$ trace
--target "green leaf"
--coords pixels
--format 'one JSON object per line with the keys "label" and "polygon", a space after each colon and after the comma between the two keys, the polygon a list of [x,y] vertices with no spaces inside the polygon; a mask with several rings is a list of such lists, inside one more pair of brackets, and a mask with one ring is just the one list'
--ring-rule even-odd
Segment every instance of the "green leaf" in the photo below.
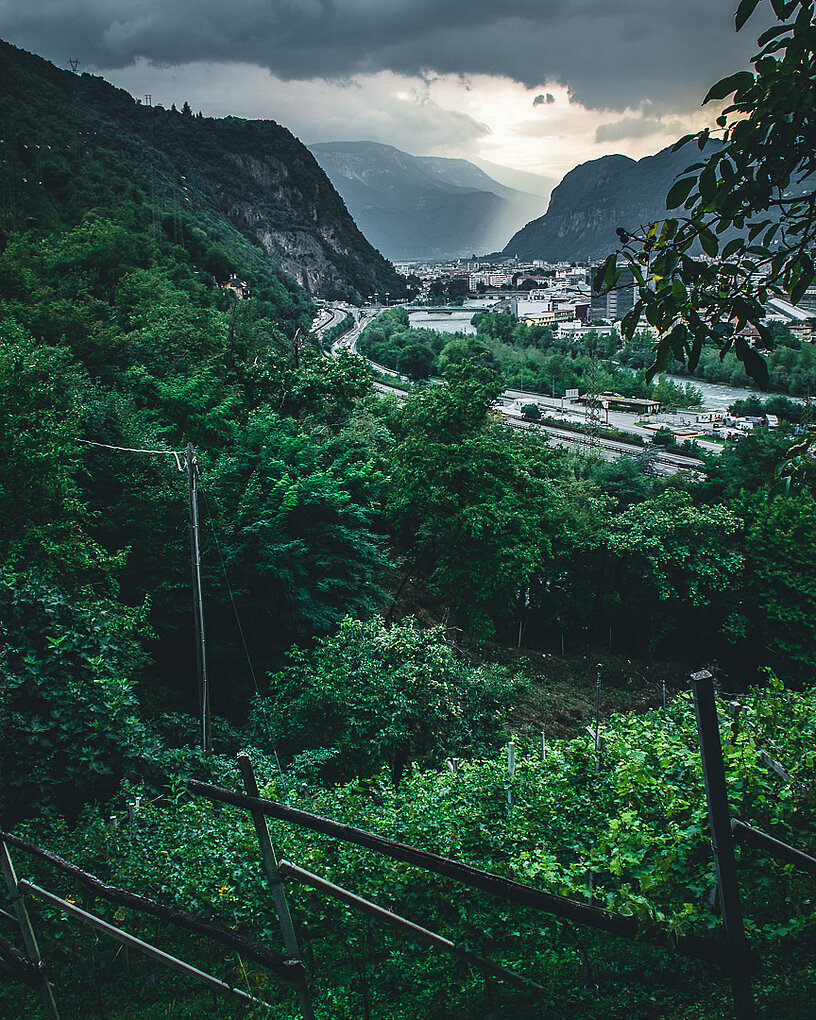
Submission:
{"label": "green leaf", "polygon": [[813,277],[812,273],[803,272],[798,279],[791,291],[790,298],[792,304],[796,305],[801,300],[810,284],[812,283]]}
{"label": "green leaf", "polygon": [[771,5],[775,13],[780,20],[786,19],[793,11],[800,0],[771,0]]}
{"label": "green leaf", "polygon": [[769,386],[769,379],[767,362],[761,355],[742,338],[738,338],[735,344],[735,352],[737,357],[743,364],[748,375],[757,382],[763,390],[767,390]]}
{"label": "green leaf", "polygon": [[621,322],[621,331],[624,337],[631,339],[637,327],[643,308],[643,301],[639,300],[624,316]]}
{"label": "green leaf", "polygon": [[719,245],[715,235],[709,228],[703,228],[699,234],[700,243],[705,254],[712,258],[717,256],[719,249]]}
{"label": "green leaf", "polygon": [[728,242],[722,252],[722,258],[727,259],[743,249],[744,245],[744,241],[740,238],[735,238]]}
{"label": "green leaf", "polygon": [[710,88],[703,101],[703,106],[711,101],[721,100],[731,94],[745,89],[754,84],[755,78],[753,73],[749,71],[741,71],[734,74],[727,76],[716,83]]}
{"label": "green leaf", "polygon": [[678,222],[676,219],[670,218],[664,221],[658,240],[658,246],[664,245],[668,241],[672,239],[677,234]]}
{"label": "green leaf", "polygon": [[696,182],[696,177],[688,177],[677,180],[668,193],[666,201],[666,208],[671,209],[676,208],[684,203]]}
{"label": "green leaf", "polygon": [[667,338],[673,356],[679,361],[684,361],[687,351],[686,346],[689,333],[687,328],[684,324],[680,323],[672,329]]}
{"label": "green leaf", "polygon": [[686,134],[673,144],[671,152],[677,151],[684,146],[696,136],[693,134]]}
{"label": "green leaf", "polygon": [[600,266],[596,272],[593,281],[595,289],[599,291],[605,291],[607,287],[612,285],[617,257],[616,253],[612,253]]}
{"label": "green leaf", "polygon": [[701,198],[704,203],[709,204],[715,198],[716,192],[716,167],[713,160],[703,169],[699,176],[698,183]]}
{"label": "green leaf", "polygon": [[758,5],[759,0],[741,0],[735,16],[735,25],[736,31],[740,30],[751,16]]}
{"label": "green leaf", "polygon": [[764,46],[770,41],[780,35],[790,30],[790,25],[777,25],[764,32],[758,37],[757,42],[758,46]]}

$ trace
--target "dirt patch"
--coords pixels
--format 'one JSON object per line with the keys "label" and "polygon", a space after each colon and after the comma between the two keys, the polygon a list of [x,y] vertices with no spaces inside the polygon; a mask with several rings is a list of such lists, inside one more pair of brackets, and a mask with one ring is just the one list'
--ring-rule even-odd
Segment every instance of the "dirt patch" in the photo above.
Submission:
{"label": "dirt patch", "polygon": [[508,713],[506,724],[509,731],[518,735],[543,732],[552,736],[563,736],[574,732],[594,720],[597,673],[601,673],[601,713],[604,718],[618,711],[658,709],[662,706],[662,688],[665,680],[668,701],[679,691],[688,689],[688,668],[683,664],[667,662],[648,662],[607,655],[587,655],[563,658],[549,653],[527,652],[484,643],[479,649],[481,659],[505,665],[529,681],[527,689]]}

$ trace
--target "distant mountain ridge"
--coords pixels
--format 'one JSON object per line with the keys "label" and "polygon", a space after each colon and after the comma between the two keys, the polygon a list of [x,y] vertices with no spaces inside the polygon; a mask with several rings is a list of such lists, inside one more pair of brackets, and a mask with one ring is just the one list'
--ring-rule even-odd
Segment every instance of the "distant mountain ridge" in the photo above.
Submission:
{"label": "distant mountain ridge", "polygon": [[673,152],[671,147],[637,161],[622,155],[608,155],[579,165],[569,172],[554,190],[547,213],[527,224],[513,236],[502,251],[502,255],[556,262],[601,259],[617,247],[616,229],[622,226],[633,230],[642,224],[667,217],[666,196],[675,177],[694,161],[699,154],[692,145]]}
{"label": "distant mountain ridge", "polygon": [[390,259],[424,259],[459,257],[497,248],[523,222],[546,206],[547,197],[523,193],[499,183],[474,164],[462,159],[414,156],[388,145],[366,141],[319,143],[308,147],[343,199],[355,221],[370,242]]}

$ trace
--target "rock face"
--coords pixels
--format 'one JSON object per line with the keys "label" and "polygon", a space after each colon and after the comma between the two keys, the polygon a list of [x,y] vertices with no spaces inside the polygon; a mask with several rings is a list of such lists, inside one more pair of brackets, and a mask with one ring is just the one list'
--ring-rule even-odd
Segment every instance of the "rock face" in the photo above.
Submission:
{"label": "rock face", "polygon": [[[0,41],[0,121],[25,144],[26,151],[50,149],[53,137],[69,132],[76,151],[74,184],[96,202],[127,160],[129,188],[157,216],[222,219],[237,229],[314,296],[363,298],[377,291],[403,294],[404,282],[358,230],[342,201],[309,151],[287,129],[272,121],[250,121],[232,117],[216,119],[140,104],[127,93],[94,76],[61,70],[43,59]],[[74,201],[55,192],[49,195],[64,216]]]}
{"label": "rock face", "polygon": [[667,217],[665,199],[675,177],[700,155],[695,146],[691,145],[675,152],[667,148],[653,156],[636,161],[621,155],[611,155],[581,164],[567,174],[552,195],[549,207],[545,215],[529,223],[514,235],[504,249],[502,254],[527,259],[538,258],[553,262],[602,259],[617,247],[616,228],[634,229],[645,223]]}
{"label": "rock face", "polygon": [[458,257],[495,250],[523,223],[546,206],[546,197],[519,192],[501,184],[467,160],[414,156],[393,147],[371,142],[333,142],[309,146],[311,151],[341,196],[364,235],[389,259],[426,259]]}

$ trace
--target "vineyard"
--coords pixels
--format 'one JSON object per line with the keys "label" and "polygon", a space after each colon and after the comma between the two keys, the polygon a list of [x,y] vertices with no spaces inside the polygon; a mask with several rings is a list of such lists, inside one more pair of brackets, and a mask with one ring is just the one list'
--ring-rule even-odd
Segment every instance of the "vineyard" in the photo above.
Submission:
{"label": "vineyard", "polygon": [[[654,712],[616,716],[592,734],[561,740],[517,741],[498,759],[450,761],[443,770],[409,769],[398,788],[385,775],[327,791],[282,771],[267,757],[252,751],[260,782],[260,798],[248,757],[204,759],[191,750],[175,778],[160,791],[155,781],[125,788],[122,816],[86,810],[73,832],[55,819],[22,837],[4,834],[48,973],[56,1017],[86,1016],[93,1001],[100,1017],[128,1017],[128,1002],[143,1016],[194,1016],[210,996],[219,996],[216,1015],[349,1017],[616,1016],[746,1017],[755,1015],[796,1017],[809,1015],[808,983],[813,979],[814,859],[814,698],[789,693],[773,679],[766,689],[737,703],[719,698],[715,720],[731,817],[736,818],[738,883],[730,887],[723,839],[713,856],[703,770],[692,698],[684,694]],[[86,934],[81,910],[209,976],[163,970],[125,939]],[[4,1017],[37,1016],[38,992],[18,982],[0,993]],[[10,911],[4,908],[5,946],[20,941]],[[745,944],[735,926],[734,904],[744,916]],[[188,769],[208,776],[206,781],[183,778]],[[708,786],[717,769],[707,763]]]}

